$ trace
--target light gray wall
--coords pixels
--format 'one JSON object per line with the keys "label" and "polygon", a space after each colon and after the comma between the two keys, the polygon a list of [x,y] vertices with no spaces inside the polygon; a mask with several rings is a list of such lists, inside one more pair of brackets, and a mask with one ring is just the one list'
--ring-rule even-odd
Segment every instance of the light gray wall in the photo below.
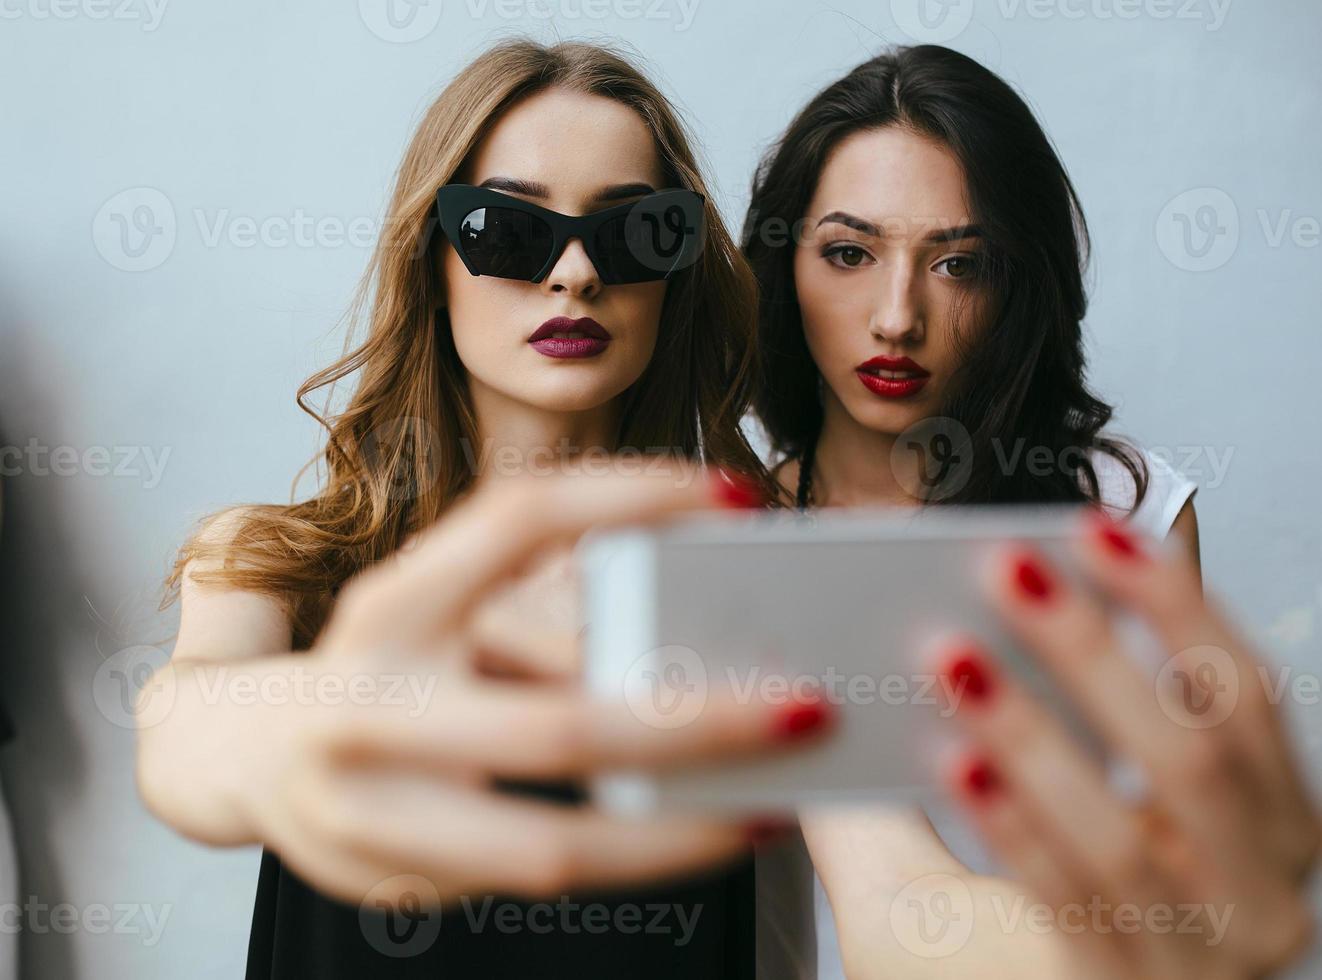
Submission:
{"label": "light gray wall", "polygon": [[[640,51],[704,143],[724,214],[738,228],[756,156],[810,93],[887,42],[942,39],[981,60],[1027,92],[1075,178],[1096,238],[1093,378],[1120,407],[1120,429],[1175,454],[1197,480],[1207,574],[1279,661],[1315,673],[1322,602],[1322,553],[1316,499],[1322,472],[1316,426],[1322,410],[1318,221],[1322,214],[1319,40],[1322,8],[1302,0],[929,0],[925,23],[914,0],[837,0],[533,0],[532,11],[553,10],[554,24],[507,0],[419,0],[408,26],[392,27],[383,0],[148,4],[143,0],[5,0],[0,6],[0,130],[0,444],[24,451],[9,457],[3,552],[3,692],[22,733],[0,756],[23,863],[22,895],[73,906],[86,924],[68,936],[50,928],[24,937],[27,978],[237,976],[243,963],[255,875],[255,853],[213,853],[182,841],[146,817],[131,784],[132,739],[111,671],[135,663],[127,648],[162,643],[174,621],[153,611],[167,561],[194,518],[233,500],[286,500],[294,471],[312,452],[318,433],[292,402],[296,384],[339,352],[338,318],[369,252],[326,225],[371,230],[413,122],[440,85],[487,41],[511,32],[619,37]],[[243,246],[243,220],[291,228],[299,219],[318,224],[310,241]],[[102,933],[97,907],[131,906],[133,932]],[[53,461],[28,452],[29,439],[40,450],[74,447]],[[168,917],[152,946],[149,915]],[[1315,769],[1319,725],[1304,746]],[[1293,705],[1295,719],[1316,717],[1317,707]]]}

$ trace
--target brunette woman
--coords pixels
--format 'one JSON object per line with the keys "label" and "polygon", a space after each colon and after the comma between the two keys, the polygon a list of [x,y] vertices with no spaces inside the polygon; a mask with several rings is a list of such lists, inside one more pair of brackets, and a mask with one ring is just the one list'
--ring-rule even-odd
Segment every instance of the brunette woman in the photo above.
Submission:
{"label": "brunette woman", "polygon": [[[956,51],[924,45],[885,53],[858,66],[812,99],[766,156],[755,179],[743,239],[761,289],[758,413],[775,454],[783,499],[799,507],[1085,502],[1128,522],[1132,531],[1097,522],[1080,545],[1105,586],[1156,623],[1171,655],[1188,659],[1195,638],[1218,646],[1254,688],[1250,653],[1200,600],[1194,486],[1157,458],[1107,434],[1112,409],[1087,386],[1083,330],[1088,233],[1076,193],[1052,145],[1024,101],[999,77]],[[1217,874],[1200,892],[1241,908],[1231,955],[1160,939],[1126,948],[1106,935],[1080,953],[1036,935],[996,927],[987,902],[1019,895],[1012,882],[972,872],[952,856],[920,811],[805,818],[804,833],[836,920],[849,976],[957,975],[1102,976],[1249,975],[1288,960],[1308,932],[1297,883],[1317,849],[1318,825],[1265,698],[1252,698],[1233,739],[1218,731],[1196,738],[1158,710],[1141,677],[1108,656],[1085,678],[1065,651],[1117,646],[1104,614],[1064,586],[1039,555],[1005,554],[988,573],[992,601],[1063,678],[1104,734],[1149,767],[1150,792],[1166,806],[1169,822],[1144,821],[1115,796],[1092,766],[1007,683],[1001,683],[974,640],[949,654],[947,668],[973,693],[960,711],[1007,779],[985,757],[955,780],[963,803],[999,799],[995,819],[976,820],[1008,865],[1060,900],[1091,880],[1095,894],[1171,899],[1191,876],[1187,865],[1158,885],[1142,868],[1179,864],[1193,841]],[[904,901],[898,919],[883,916],[897,896],[917,905],[950,880],[980,913],[972,941],[944,956],[903,944]],[[1248,746],[1261,756],[1266,776],[1195,785],[1180,775],[1179,765],[1220,778]],[[1178,557],[1151,561],[1132,530],[1173,541]],[[835,972],[830,909],[820,909],[824,975]],[[1196,817],[1211,806],[1227,815],[1214,829]],[[1251,820],[1258,799],[1271,800],[1273,812]],[[1089,840],[1097,849],[1080,873],[1078,859]]]}

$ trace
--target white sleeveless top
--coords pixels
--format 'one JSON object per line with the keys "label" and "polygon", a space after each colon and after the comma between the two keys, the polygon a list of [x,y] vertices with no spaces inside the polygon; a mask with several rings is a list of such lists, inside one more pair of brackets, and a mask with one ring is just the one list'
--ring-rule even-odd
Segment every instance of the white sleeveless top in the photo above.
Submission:
{"label": "white sleeveless top", "polygon": [[1196,493],[1197,485],[1175,469],[1164,458],[1142,449],[1141,454],[1147,466],[1149,482],[1146,494],[1136,510],[1131,514],[1135,492],[1132,479],[1126,468],[1109,454],[1094,452],[1090,457],[1097,475],[1104,509],[1117,518],[1125,517],[1138,528],[1158,540],[1164,539],[1184,506]]}
{"label": "white sleeveless top", "polygon": [[[832,912],[820,880],[816,877],[802,839],[798,838],[756,859],[758,980],[845,980]],[[1197,486],[1162,458],[1146,450],[1140,451],[1148,471],[1148,488],[1136,511],[1132,509],[1136,490],[1128,470],[1111,455],[1095,451],[1089,456],[1098,478],[1103,509],[1118,519],[1126,518],[1140,530],[1157,539],[1165,539],[1182,508],[1196,492]],[[979,839],[945,806],[928,807],[928,816],[948,849],[975,872],[989,872],[993,866]]]}

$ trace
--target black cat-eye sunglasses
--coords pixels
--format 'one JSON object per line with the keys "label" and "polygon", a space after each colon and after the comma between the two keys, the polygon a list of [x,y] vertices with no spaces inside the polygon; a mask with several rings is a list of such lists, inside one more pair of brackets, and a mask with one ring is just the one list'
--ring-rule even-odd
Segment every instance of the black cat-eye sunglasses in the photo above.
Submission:
{"label": "black cat-eye sunglasses", "polygon": [[624,284],[664,280],[697,260],[702,244],[704,197],[687,189],[664,189],[632,202],[580,216],[565,215],[492,189],[451,183],[438,189],[436,197],[439,225],[472,275],[540,282],[549,274],[570,238],[580,239],[603,284]]}

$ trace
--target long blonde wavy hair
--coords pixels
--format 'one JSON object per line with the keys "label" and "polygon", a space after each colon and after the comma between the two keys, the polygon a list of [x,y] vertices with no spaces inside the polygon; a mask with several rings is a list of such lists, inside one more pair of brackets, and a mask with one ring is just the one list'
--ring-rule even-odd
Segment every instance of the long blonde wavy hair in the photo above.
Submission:
{"label": "long blonde wavy hair", "polygon": [[[756,284],[709,198],[688,138],[669,102],[624,56],[604,47],[582,43],[539,44],[521,39],[496,45],[465,67],[425,112],[399,168],[381,234],[350,308],[351,328],[371,306],[366,341],[302,384],[296,399],[328,432],[325,447],[301,470],[324,461],[325,478],[313,498],[289,505],[261,504],[231,508],[205,518],[177,556],[165,584],[164,609],[178,597],[186,563],[200,559],[189,572],[194,581],[268,594],[280,600],[289,614],[296,650],[309,646],[324,623],[339,588],[351,575],[395,551],[408,535],[432,523],[473,484],[477,429],[463,368],[452,343],[438,271],[444,236],[437,232],[433,209],[435,190],[453,179],[503,110],[534,93],[555,86],[614,99],[636,110],[652,131],[668,185],[696,190],[707,198],[705,246],[694,265],[675,274],[668,284],[656,350],[644,374],[623,395],[619,450],[664,451],[743,471],[774,497],[775,485],[739,428],[749,402],[755,339]],[[308,405],[309,394],[360,371],[357,387],[342,413],[322,415]],[[226,518],[225,534],[206,533],[219,518]]]}

